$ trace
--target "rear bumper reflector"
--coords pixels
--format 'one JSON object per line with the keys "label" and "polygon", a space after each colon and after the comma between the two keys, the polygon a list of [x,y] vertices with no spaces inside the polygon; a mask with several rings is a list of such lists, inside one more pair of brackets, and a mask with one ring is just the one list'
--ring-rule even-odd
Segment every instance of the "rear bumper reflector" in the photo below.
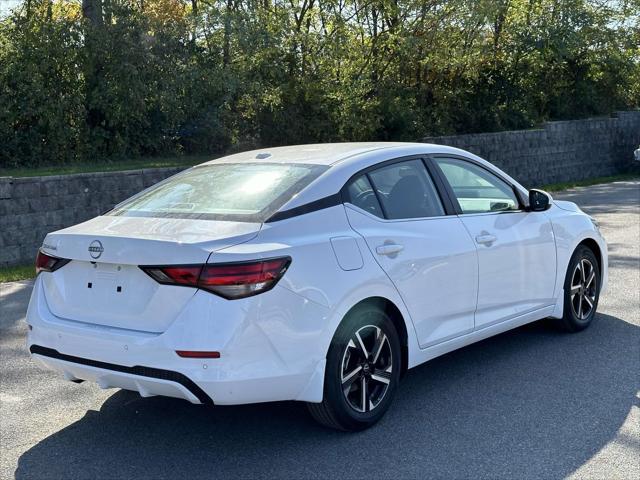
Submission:
{"label": "rear bumper reflector", "polygon": [[64,354],[57,351],[57,350],[37,345],[33,345],[29,348],[31,353],[64,361],[117,372],[170,381],[180,384],[192,393],[202,404],[213,405],[212,399],[197,385],[192,380],[180,373],[168,370],[142,366],[136,366],[130,367],[73,356]]}
{"label": "rear bumper reflector", "polygon": [[214,351],[176,351],[177,355],[183,358],[189,358],[210,359],[215,359],[220,358],[220,352]]}

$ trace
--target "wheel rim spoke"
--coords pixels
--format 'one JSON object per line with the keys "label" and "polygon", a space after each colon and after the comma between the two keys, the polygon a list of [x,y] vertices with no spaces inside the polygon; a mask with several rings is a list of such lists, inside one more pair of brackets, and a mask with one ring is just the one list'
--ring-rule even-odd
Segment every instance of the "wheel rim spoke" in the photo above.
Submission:
{"label": "wheel rim spoke", "polygon": [[582,318],[582,309],[583,297],[581,293],[578,298],[578,309],[577,316],[580,318]]}
{"label": "wheel rim spoke", "polygon": [[361,396],[362,404],[361,402],[363,412],[366,412],[369,404],[369,400],[367,384],[368,384],[367,378],[364,375],[361,379]]}
{"label": "wheel rim spoke", "polygon": [[389,384],[391,379],[391,372],[388,372],[385,370],[376,369],[372,375],[371,374],[371,379],[385,384]]}
{"label": "wheel rim spoke", "polygon": [[[576,266],[573,276],[574,281],[577,285],[581,285],[582,277],[581,268],[582,270],[582,264],[580,261]],[[578,278],[575,277],[577,276]]]}
{"label": "wheel rim spoke", "polygon": [[381,329],[378,329],[376,337],[376,342],[373,349],[373,362],[375,365],[378,361],[381,352],[384,345],[387,340],[387,337]]}
{"label": "wheel rim spoke", "polygon": [[595,278],[595,271],[592,270],[586,282],[585,287],[588,288],[590,287]]}
{"label": "wheel rim spoke", "polygon": [[365,359],[367,359],[369,355],[363,341],[359,332],[358,330],[355,335],[364,358]]}
{"label": "wheel rim spoke", "polygon": [[358,374],[362,371],[362,366],[359,365],[353,370],[342,378],[342,382],[343,388],[347,388],[350,387],[353,382],[359,378]]}
{"label": "wheel rim spoke", "polygon": [[585,294],[584,299],[589,305],[590,309],[593,308],[593,302],[589,296]]}

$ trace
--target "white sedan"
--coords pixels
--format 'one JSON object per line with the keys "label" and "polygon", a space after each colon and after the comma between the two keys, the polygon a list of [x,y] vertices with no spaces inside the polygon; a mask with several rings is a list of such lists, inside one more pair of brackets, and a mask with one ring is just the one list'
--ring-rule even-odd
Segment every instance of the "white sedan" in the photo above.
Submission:
{"label": "white sedan", "polygon": [[551,316],[565,331],[578,332],[593,322],[599,296],[607,283],[607,247],[595,221],[570,202],[553,200],[545,191],[527,190],[498,168],[466,151],[439,145],[396,143],[355,143],[281,147],[237,154],[199,165],[157,184],[90,221],[48,234],[37,257],[37,276],[28,311],[28,346],[32,356],[73,382],[93,381],[103,388],[122,388],[137,391],[143,396],[166,395],[195,403],[224,405],[287,400],[307,401],[311,413],[321,424],[344,430],[359,430],[374,424],[385,413],[406,370],[443,354],[519,326]]}

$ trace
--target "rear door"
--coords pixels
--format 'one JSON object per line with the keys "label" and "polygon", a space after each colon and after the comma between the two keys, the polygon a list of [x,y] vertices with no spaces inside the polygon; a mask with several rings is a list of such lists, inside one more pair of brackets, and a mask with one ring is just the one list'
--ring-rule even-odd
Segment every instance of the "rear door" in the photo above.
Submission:
{"label": "rear door", "polygon": [[475,323],[477,329],[527,313],[554,303],[553,295],[556,269],[556,252],[554,236],[550,222],[544,212],[528,212],[523,209],[512,185],[480,164],[468,159],[436,156],[434,161],[450,188],[450,193],[459,211],[459,217],[475,242],[478,254],[479,270],[479,282],[478,301]]}
{"label": "rear door", "polygon": [[367,170],[353,178],[345,188],[346,212],[352,228],[362,235],[376,260],[396,286],[411,315],[421,347],[426,347],[473,331],[477,291],[477,257],[475,246],[460,219],[455,215],[448,215],[449,206],[441,199],[435,184],[422,159],[412,158],[387,163]]}

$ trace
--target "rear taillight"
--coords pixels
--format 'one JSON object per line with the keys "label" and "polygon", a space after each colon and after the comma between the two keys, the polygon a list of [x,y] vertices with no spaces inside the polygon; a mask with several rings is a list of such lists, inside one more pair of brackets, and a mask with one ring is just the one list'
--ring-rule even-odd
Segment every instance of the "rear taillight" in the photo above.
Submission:
{"label": "rear taillight", "polygon": [[227,299],[235,299],[247,297],[268,291],[275,286],[286,271],[291,261],[290,257],[281,257],[254,261],[198,265],[140,266],[141,269],[159,283],[163,284],[189,286],[203,289]]}
{"label": "rear taillight", "polygon": [[39,250],[36,259],[35,267],[36,271],[36,275],[43,271],[48,272],[52,272],[60,268],[70,262],[70,260],[52,256],[45,253]]}

